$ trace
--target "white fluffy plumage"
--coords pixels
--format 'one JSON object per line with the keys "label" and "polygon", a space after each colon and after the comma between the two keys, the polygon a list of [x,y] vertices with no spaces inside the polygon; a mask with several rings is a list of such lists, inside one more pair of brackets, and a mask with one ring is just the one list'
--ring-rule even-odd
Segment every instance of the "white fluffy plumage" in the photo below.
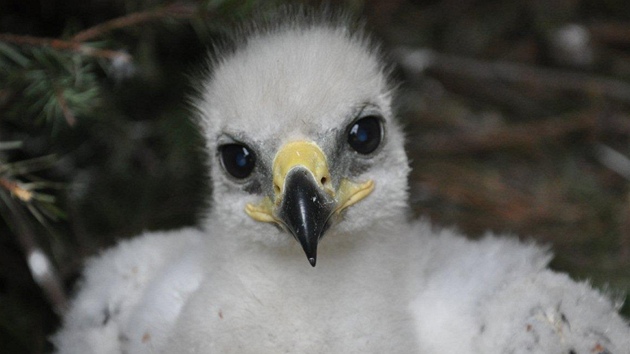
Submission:
{"label": "white fluffy plumage", "polygon": [[[293,19],[252,32],[236,49],[215,60],[202,88],[198,107],[200,123],[206,138],[213,189],[213,204],[202,228],[145,234],[123,243],[88,262],[81,289],[54,340],[59,353],[459,353],[495,353],[630,354],[630,328],[617,312],[619,305],[602,293],[546,268],[551,255],[544,249],[509,238],[490,235],[473,242],[450,230],[434,231],[428,222],[407,220],[407,185],[408,163],[403,146],[403,134],[392,112],[392,85],[378,51],[361,31],[352,31],[342,19],[326,20],[295,15]],[[316,248],[317,266],[312,268],[304,258],[305,241],[297,242],[286,227],[277,227],[278,205],[270,207],[277,223],[257,220],[243,211],[248,203],[258,205],[266,196],[280,203],[289,191],[281,191],[279,199],[273,199],[282,186],[275,181],[276,153],[291,141],[307,141],[317,145],[324,155],[330,174],[312,181],[322,188],[328,186],[339,195],[344,179],[358,184],[372,180],[375,189],[326,221],[325,236]],[[376,150],[361,154],[348,145],[348,137],[353,126],[364,117],[375,117],[381,125],[382,137]],[[234,178],[222,162],[223,146],[238,143],[255,155],[255,165],[249,176]]]}

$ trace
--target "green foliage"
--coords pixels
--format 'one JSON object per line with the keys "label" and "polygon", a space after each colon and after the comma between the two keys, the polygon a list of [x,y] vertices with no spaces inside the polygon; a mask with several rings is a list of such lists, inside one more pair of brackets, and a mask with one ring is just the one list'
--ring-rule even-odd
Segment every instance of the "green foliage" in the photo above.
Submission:
{"label": "green foliage", "polygon": [[0,82],[4,83],[2,89],[20,92],[19,102],[13,104],[5,114],[11,118],[23,120],[33,119],[37,123],[45,123],[52,127],[53,135],[57,130],[59,124],[68,125],[76,124],[77,117],[88,117],[99,105],[100,87],[93,60],[80,54],[56,50],[48,47],[37,47],[24,49],[20,52],[8,45],[0,43],[0,67],[4,68],[0,73]]}

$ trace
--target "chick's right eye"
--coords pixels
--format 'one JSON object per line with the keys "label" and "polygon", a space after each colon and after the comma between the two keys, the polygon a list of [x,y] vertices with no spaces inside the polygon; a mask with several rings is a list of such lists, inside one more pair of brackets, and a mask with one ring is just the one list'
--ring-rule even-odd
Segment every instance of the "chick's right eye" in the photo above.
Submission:
{"label": "chick's right eye", "polygon": [[255,156],[250,148],[242,144],[233,143],[235,144],[228,144],[224,145],[219,148],[220,153],[221,163],[225,171],[237,179],[243,179],[249,176],[252,172],[254,168],[256,159]]}

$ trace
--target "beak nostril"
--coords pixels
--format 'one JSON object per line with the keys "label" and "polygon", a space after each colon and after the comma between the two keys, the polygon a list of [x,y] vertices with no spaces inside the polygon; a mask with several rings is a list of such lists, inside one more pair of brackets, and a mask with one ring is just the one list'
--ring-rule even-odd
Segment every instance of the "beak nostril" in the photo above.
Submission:
{"label": "beak nostril", "polygon": [[327,179],[324,175],[324,177],[322,177],[320,181],[322,185],[325,185],[327,181]]}
{"label": "beak nostril", "polygon": [[274,190],[275,194],[280,194],[281,190],[279,186],[276,184],[274,184]]}

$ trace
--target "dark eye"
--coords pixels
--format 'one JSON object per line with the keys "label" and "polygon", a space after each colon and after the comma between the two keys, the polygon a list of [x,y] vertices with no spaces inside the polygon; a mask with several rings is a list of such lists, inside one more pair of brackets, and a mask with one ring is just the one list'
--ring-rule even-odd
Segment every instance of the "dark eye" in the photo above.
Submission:
{"label": "dark eye", "polygon": [[248,177],[251,173],[255,165],[255,156],[251,150],[247,146],[240,144],[227,144],[219,147],[223,167],[229,174],[236,178],[241,179]]}
{"label": "dark eye", "polygon": [[358,120],[351,125],[348,131],[348,143],[356,152],[363,154],[368,154],[374,151],[379,145],[382,139],[382,132],[380,119],[375,116],[368,116]]}

